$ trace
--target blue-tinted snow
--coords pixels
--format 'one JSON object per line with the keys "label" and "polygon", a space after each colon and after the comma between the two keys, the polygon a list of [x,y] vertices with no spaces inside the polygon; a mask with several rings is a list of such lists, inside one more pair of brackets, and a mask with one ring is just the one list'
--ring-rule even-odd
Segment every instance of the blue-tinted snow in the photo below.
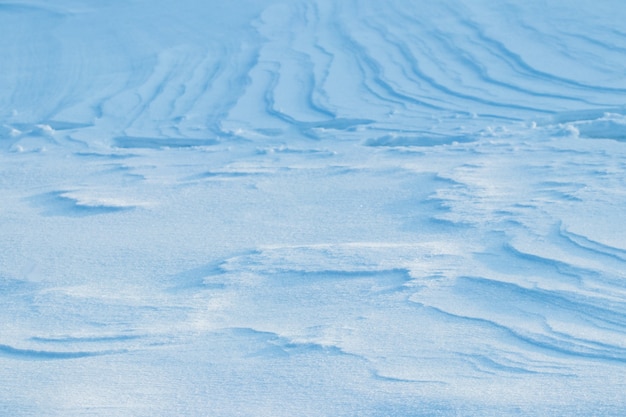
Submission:
{"label": "blue-tinted snow", "polygon": [[334,415],[338,416],[537,415],[623,416],[626,412],[626,147],[625,9],[619,1],[391,1],[325,0],[212,2],[144,0],[97,2],[0,1],[0,377],[0,416],[137,416]]}

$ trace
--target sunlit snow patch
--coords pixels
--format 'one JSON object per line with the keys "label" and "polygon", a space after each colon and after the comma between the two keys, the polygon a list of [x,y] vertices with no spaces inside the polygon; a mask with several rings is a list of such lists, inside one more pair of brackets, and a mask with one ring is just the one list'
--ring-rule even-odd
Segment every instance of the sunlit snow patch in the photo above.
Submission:
{"label": "sunlit snow patch", "polygon": [[624,142],[626,141],[626,109],[622,108],[608,109],[590,110],[560,113],[554,116],[542,124],[548,124],[552,123],[556,124],[557,132],[561,135],[579,137],[589,139],[609,139]]}
{"label": "sunlit snow patch", "polygon": [[576,122],[571,125],[578,131],[581,137],[593,139],[611,139],[619,141],[626,141],[626,118],[623,114],[607,113],[600,118],[592,120]]}
{"label": "sunlit snow patch", "polygon": [[115,146],[121,148],[139,148],[152,149],[175,148],[185,148],[207,146],[211,146],[220,143],[216,140],[212,139],[174,138],[163,138],[141,137],[121,136],[114,139]]}
{"label": "sunlit snow patch", "polygon": [[44,215],[53,216],[61,216],[78,217],[119,212],[129,210],[146,205],[146,203],[133,201],[124,198],[116,197],[112,197],[102,193],[94,193],[87,191],[55,191],[37,195],[30,198],[31,203],[37,207],[42,207]]}
{"label": "sunlit snow patch", "polygon": [[426,134],[420,135],[412,134],[391,134],[375,138],[368,139],[365,143],[366,145],[376,147],[393,147],[420,146],[424,147],[472,142],[476,140],[472,135],[440,135]]}

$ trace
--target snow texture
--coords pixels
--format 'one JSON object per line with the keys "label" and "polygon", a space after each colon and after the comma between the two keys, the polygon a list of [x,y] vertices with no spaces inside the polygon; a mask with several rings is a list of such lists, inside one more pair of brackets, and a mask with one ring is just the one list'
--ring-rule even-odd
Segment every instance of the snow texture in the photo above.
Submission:
{"label": "snow texture", "polygon": [[0,12],[0,416],[626,416],[626,44],[626,9],[620,1],[462,0],[420,1],[312,0],[164,1],[2,0]]}

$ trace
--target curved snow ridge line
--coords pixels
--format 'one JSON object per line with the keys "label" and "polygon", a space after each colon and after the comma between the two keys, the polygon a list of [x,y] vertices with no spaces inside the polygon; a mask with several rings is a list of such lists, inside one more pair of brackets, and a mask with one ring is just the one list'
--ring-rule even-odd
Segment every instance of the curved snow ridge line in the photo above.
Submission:
{"label": "curved snow ridge line", "polygon": [[92,208],[97,209],[105,209],[118,210],[134,208],[140,206],[142,203],[132,203],[124,199],[113,197],[105,197],[94,195],[82,194],[71,192],[59,193],[59,197],[71,200],[73,200],[76,206],[88,209]]}
{"label": "curved snow ridge line", "polygon": [[268,172],[261,170],[254,171],[252,170],[248,171],[226,170],[220,171],[215,170],[211,171],[207,171],[184,178],[188,181],[199,180],[234,180],[243,178],[258,177],[263,176],[268,174]]}
{"label": "curved snow ridge line", "polygon": [[70,131],[93,127],[93,123],[80,123],[56,120],[45,120],[37,123],[7,123],[0,126],[0,137],[5,136],[17,137],[29,135],[32,136],[48,137],[50,138],[54,137],[57,132]]}
{"label": "curved snow ridge line", "polygon": [[168,149],[201,147],[212,146],[219,144],[219,140],[213,139],[179,138],[163,137],[165,138],[151,137],[119,136],[113,139],[113,145],[118,148],[129,149]]}
{"label": "curved snow ridge line", "polygon": [[137,202],[133,202],[124,198],[114,197],[109,197],[97,192],[92,194],[88,191],[59,191],[51,193],[59,199],[72,202],[77,209],[92,210],[98,210],[111,211],[126,210],[142,206],[145,203]]}
{"label": "curved snow ridge line", "polygon": [[[140,128],[146,118],[160,121],[162,125],[172,119],[184,116],[184,113],[175,115],[176,104],[179,99],[190,92],[197,97],[190,98],[196,102],[198,93],[195,89],[188,89],[186,85],[194,74],[188,74],[189,67],[193,68],[197,66],[197,57],[205,55],[204,51],[185,50],[188,48],[171,48],[159,53],[154,66],[143,68],[151,71],[149,77],[136,89],[135,100],[119,100],[126,95],[130,95],[130,92],[124,92],[118,97],[113,97],[113,102],[123,103],[125,107],[113,109],[115,113],[125,118],[126,127]],[[125,110],[124,114],[120,113],[121,109]],[[213,74],[209,67],[209,74]],[[155,123],[146,123],[151,126]],[[160,129],[165,126],[156,126]]]}
{"label": "curved snow ridge line", "polygon": [[[526,273],[534,279],[542,278],[560,286],[566,285],[572,293],[577,293],[583,296],[602,299],[604,303],[626,303],[626,286],[624,271],[626,260],[619,255],[626,255],[622,250],[599,244],[567,232],[561,226],[547,241],[544,246],[527,246],[523,249],[519,248],[520,244],[505,243],[500,250],[496,251],[499,255],[510,258],[511,262],[523,262]],[[544,254],[550,252],[550,257]],[[509,275],[516,272],[512,270]]]}
{"label": "curved snow ridge line", "polygon": [[[415,121],[415,117],[429,117],[449,112],[469,117],[473,114],[524,118],[524,114],[553,113],[555,109],[586,103],[590,106],[611,101],[626,89],[597,86],[591,81],[579,81],[533,67],[521,52],[485,29],[480,21],[472,19],[457,2],[444,2],[432,6],[435,15],[446,17],[445,27],[418,7],[408,7],[403,3],[393,1],[384,6],[359,2],[331,2],[270,5],[254,25],[260,38],[249,44],[233,45],[210,39],[200,42],[190,36],[179,41],[180,46],[156,49],[144,63],[131,56],[123,57],[133,73],[116,91],[95,91],[90,97],[55,97],[56,107],[51,116],[62,114],[66,106],[77,101],[98,113],[98,126],[109,126],[115,134],[129,129],[137,135],[115,140],[118,147],[190,147],[182,140],[186,137],[220,135],[235,130],[222,127],[240,124],[257,131],[286,125],[311,138],[320,137],[309,124],[312,120],[355,120],[361,118],[382,124],[406,125]],[[523,38],[529,29],[515,19],[516,30],[506,36]],[[160,135],[181,138],[170,144],[153,140]],[[608,47],[598,40],[597,48],[602,52]],[[404,116],[390,120],[390,115],[397,111]],[[140,37],[130,36],[133,45],[141,41]],[[593,46],[593,38],[580,41]],[[22,7],[13,2],[2,7]],[[71,57],[78,65],[82,56]],[[584,49],[575,41],[572,47]],[[353,123],[349,129],[360,127]]]}
{"label": "curved snow ridge line", "polygon": [[54,191],[29,197],[29,200],[34,206],[41,207],[45,216],[60,216],[79,217],[113,213],[131,210],[141,207],[145,207],[149,205],[147,202],[132,201],[125,198],[108,196],[106,192],[85,190],[69,191],[62,190],[60,191]]}
{"label": "curved snow ridge line", "polygon": [[572,123],[575,122],[589,121],[599,119],[609,114],[626,115],[626,106],[618,106],[612,107],[591,108],[576,110],[558,112],[549,117],[537,120],[537,126],[545,126]]}
{"label": "curved snow ridge line", "polygon": [[230,327],[219,330],[219,332],[229,332],[240,337],[248,338],[247,346],[254,346],[253,341],[260,344],[244,356],[250,357],[273,358],[284,358],[292,356],[311,355],[326,357],[333,356],[340,356],[352,359],[363,366],[374,380],[385,382],[398,383],[448,385],[445,381],[410,378],[394,377],[392,372],[379,369],[379,365],[373,361],[369,354],[356,353],[326,339],[315,337],[307,337],[284,334],[278,331],[262,330],[251,327]]}
{"label": "curved snow ridge line", "polygon": [[428,134],[411,136],[399,134],[391,134],[375,138],[368,139],[363,143],[367,146],[376,147],[427,147],[443,145],[452,145],[460,143],[465,143],[474,142],[478,139],[473,135],[436,135]]}
{"label": "curved snow ridge line", "polygon": [[48,351],[44,350],[22,349],[8,345],[0,344],[0,354],[18,359],[29,360],[53,360],[76,359],[106,355],[127,353],[129,351],[124,349],[118,350],[92,351]]}
{"label": "curved snow ridge line", "polygon": [[[337,117],[336,112],[329,106],[327,93],[323,87],[329,72],[329,66],[333,56],[319,44],[319,32],[324,23],[320,19],[319,9],[316,4],[301,2],[288,4],[273,5],[266,9],[255,24],[256,29],[266,40],[259,50],[259,63],[271,76],[265,90],[264,101],[268,114],[284,121],[297,120],[333,119]],[[290,115],[285,114],[281,109],[289,109]]]}
{"label": "curved snow ridge line", "polygon": [[[592,346],[582,346],[570,340],[564,340],[526,332],[502,324],[494,320],[486,318],[449,312],[444,309],[424,304],[423,306],[446,316],[461,320],[466,320],[492,327],[500,330],[514,339],[542,352],[588,359],[597,359],[605,361],[614,361],[626,363],[626,349],[616,349],[609,346],[608,349],[602,349],[606,345],[599,344]],[[507,342],[507,339],[502,339],[503,344]]]}
{"label": "curved snow ridge line", "polygon": [[[152,61],[134,63],[133,72],[124,88],[101,99],[94,107],[99,109],[99,118],[116,126],[115,132],[130,130],[155,136],[118,137],[114,144],[119,147],[170,147],[191,146],[183,143],[190,138],[221,134],[220,125],[230,108],[239,100],[247,83],[246,79],[248,71],[256,65],[255,48],[241,48],[207,39],[208,45],[189,43],[155,52]],[[178,141],[169,145],[155,138],[179,137]],[[212,140],[199,138],[198,145],[205,146],[212,144]]]}
{"label": "curved snow ridge line", "polygon": [[[155,78],[154,83],[142,96],[143,107],[138,108],[138,114],[152,117],[158,120],[176,119],[185,115],[192,110],[193,103],[196,103],[219,71],[220,60],[216,59],[212,62],[207,61],[207,55],[219,55],[215,52],[225,53],[223,50],[213,50],[209,51],[177,48],[167,50],[159,54],[158,64],[153,70],[151,78]],[[205,89],[193,88],[199,74],[200,76],[200,83]],[[191,102],[178,110],[179,104],[186,101]],[[198,62],[198,57],[206,57]],[[151,83],[146,83],[147,88]],[[133,121],[128,124],[132,125]]]}
{"label": "curved snow ridge line", "polygon": [[[607,300],[599,296],[587,296],[574,291],[549,290],[536,287],[532,288],[525,287],[512,283],[473,277],[461,277],[456,283],[466,283],[471,285],[461,285],[469,293],[486,293],[495,292],[504,295],[510,306],[514,306],[520,311],[525,311],[531,314],[542,314],[549,323],[554,317],[559,319],[566,318],[564,324],[568,321],[579,326],[605,330],[611,333],[626,334],[626,300],[619,302],[612,300]],[[608,341],[612,338],[604,335]],[[626,348],[626,341],[623,346]]]}
{"label": "curved snow ridge line", "polygon": [[43,152],[49,148],[59,146],[63,144],[57,139],[55,129],[48,124],[39,123],[37,124],[8,124],[0,125],[0,142],[1,148],[13,152]]}
{"label": "curved snow ridge line", "polygon": [[[559,235],[575,246],[589,252],[593,256],[600,256],[619,261],[622,263],[626,263],[626,250],[597,242],[586,237],[572,232],[561,226],[559,229]],[[626,264],[624,264],[625,268]]]}
{"label": "curved snow ridge line", "polygon": [[[481,25],[463,17],[462,24],[471,29],[475,36],[480,42],[481,46],[491,50],[514,71],[525,76],[529,79],[537,81],[543,81],[548,85],[561,85],[567,87],[569,91],[572,88],[585,89],[595,92],[600,91],[612,94],[622,94],[626,93],[626,89],[600,86],[581,82],[536,69],[523,60],[521,56],[507,48],[503,43],[486,35]],[[586,100],[563,95],[535,92],[530,94],[542,97],[547,97],[584,102],[588,102]],[[520,89],[523,92],[530,93],[530,90]],[[450,8],[451,11],[455,9]]]}
{"label": "curved snow ridge line", "polygon": [[247,271],[265,274],[281,272],[329,273],[341,274],[376,273],[393,271],[397,272],[402,271],[411,276],[413,270],[421,270],[424,265],[431,264],[437,259],[445,258],[451,261],[456,258],[461,251],[454,243],[433,241],[418,243],[358,242],[339,244],[322,244],[287,246],[278,245],[274,246],[264,246],[255,251],[228,259],[219,265],[223,272]]}
{"label": "curved snow ridge line", "polygon": [[[282,86],[284,78],[288,78],[291,74],[285,73],[284,67],[289,63],[279,62],[264,62],[260,63],[262,69],[254,68],[250,71],[257,72],[262,71],[267,79],[266,86],[260,86],[262,97],[260,98],[264,112],[261,117],[269,116],[271,123],[287,127],[270,129],[264,128],[253,130],[266,136],[283,135],[292,131],[299,133],[303,137],[318,140],[330,132],[335,136],[343,132],[351,132],[370,124],[375,123],[376,120],[356,117],[343,117],[337,116],[329,110],[321,109],[314,102],[311,92],[301,92],[296,86],[281,87],[285,91],[277,104],[276,91]],[[299,94],[309,97],[305,105],[299,105],[292,103],[299,101]],[[311,84],[312,80],[305,84]],[[305,110],[297,110],[303,107]],[[247,96],[242,99],[249,99]]]}
{"label": "curved snow ridge line", "polygon": [[477,371],[494,375],[497,374],[544,374],[545,372],[541,370],[535,370],[522,363],[512,363],[509,361],[506,362],[498,359],[496,354],[491,353],[490,356],[483,354],[478,354],[458,353],[458,355],[468,362],[473,364]]}
{"label": "curved snow ridge line", "polygon": [[384,371],[376,370],[375,369],[370,371],[371,374],[374,379],[385,382],[400,383],[423,384],[434,384],[444,386],[449,386],[449,383],[444,381],[430,380],[403,378],[385,375]]}
{"label": "curved snow ridge line", "polygon": [[[445,31],[430,27],[420,16],[414,16],[404,8],[394,13],[376,11],[365,19],[348,18],[348,13],[343,14],[345,25],[335,25],[335,37],[340,38],[358,61],[362,79],[374,100],[382,100],[402,106],[406,104],[427,105],[419,97],[426,96],[424,86],[439,92],[429,96],[442,100],[442,95],[450,95],[454,98],[445,106],[438,104],[433,107],[454,109],[453,102],[461,99],[490,106],[511,109],[551,113],[553,108],[540,109],[531,105],[527,106],[520,105],[522,96],[530,103],[535,103],[537,97],[554,99],[554,104],[574,101],[587,102],[582,98],[560,94],[563,88],[556,93],[547,93],[543,90],[527,88],[542,80],[544,85],[551,86],[557,78],[553,75],[538,71],[523,62],[521,58],[496,41],[488,38],[477,28],[476,24],[461,16],[454,16],[452,6],[444,12],[457,18],[451,22],[453,26]],[[455,79],[455,74],[471,74],[476,89],[480,89],[483,95],[464,93],[468,88]],[[417,29],[423,44],[439,44],[439,48],[426,48],[422,51],[403,40]],[[397,35],[394,29],[397,25],[389,25],[388,21],[398,21],[411,20],[411,30],[402,26]],[[467,32],[469,27],[469,36],[475,42],[466,42],[463,38],[451,35],[457,30]],[[520,85],[505,80],[516,79],[510,74],[523,75]],[[417,62],[432,64],[429,70],[419,69]],[[495,77],[490,74],[493,70],[506,72]],[[510,91],[518,93],[518,97],[511,101]],[[445,86],[442,81],[435,81],[435,77],[442,78],[440,74],[444,74]],[[558,79],[571,87],[568,79]],[[481,59],[484,54],[490,55],[490,60]],[[444,68],[443,72],[434,70],[434,68]],[[401,67],[404,71],[398,71],[393,67]],[[438,53],[432,53],[432,49],[436,49]],[[394,74],[392,78],[385,74]],[[391,55],[389,50],[396,50]],[[404,86],[400,92],[399,85]]]}
{"label": "curved snow ridge line", "polygon": [[626,142],[626,116],[619,114],[606,114],[601,118],[593,120],[575,122],[569,123],[565,125],[565,130],[571,134],[584,138],[593,139],[609,139],[622,142]]}
{"label": "curved snow ridge line", "polygon": [[[607,313],[602,315],[602,320],[608,320],[609,314],[613,315],[612,321],[618,320],[620,331],[626,331],[626,322],[623,318],[626,314],[626,283],[624,279],[624,261],[602,251],[596,251],[574,244],[555,230],[542,246],[533,240],[524,244],[524,250],[520,249],[521,241],[516,245],[505,243],[499,248],[493,248],[487,252],[476,254],[477,259],[485,268],[480,273],[484,276],[493,276],[493,280],[519,286],[524,289],[540,291],[582,304],[605,309]],[[589,313],[589,310],[580,308],[580,313]]]}
{"label": "curved snow ridge line", "polygon": [[36,342],[48,344],[84,343],[123,342],[130,341],[142,338],[142,336],[134,335],[114,335],[110,336],[91,336],[71,337],[73,336],[49,338],[51,337],[31,337],[30,340]]}
{"label": "curved snow ridge line", "polygon": [[568,276],[578,276],[582,279],[571,283],[571,291],[583,296],[600,297],[606,302],[626,302],[626,275],[624,271],[626,267],[626,252],[622,249],[603,244],[569,231],[560,223],[554,226],[553,231],[548,235],[545,244],[540,246],[526,243],[522,251],[520,243],[515,244],[519,247],[510,253],[515,256],[515,252],[522,253],[532,256],[526,260],[532,262],[532,257],[543,259],[549,258],[558,263],[556,271],[566,280]]}
{"label": "curved snow ridge line", "polygon": [[272,356],[276,356],[276,349],[283,355],[294,355],[312,353],[331,355],[345,355],[354,356],[362,359],[361,356],[345,352],[338,345],[319,343],[308,340],[300,340],[297,338],[291,338],[272,331],[261,330],[250,327],[230,327],[219,330],[221,332],[228,332],[238,336],[242,336],[260,341],[266,347],[249,354],[248,356],[269,356],[270,352]]}
{"label": "curved snow ridge line", "polygon": [[[290,75],[283,72],[284,63],[273,63],[263,62],[261,68],[251,68],[252,86],[256,91],[251,88],[241,100],[243,102],[254,100],[259,103],[255,106],[256,111],[262,109],[261,113],[257,116],[259,127],[252,126],[251,130],[261,135],[273,137],[296,133],[300,136],[316,140],[323,138],[331,133],[335,136],[343,132],[352,132],[376,121],[371,119],[344,117],[339,117],[330,111],[322,109],[309,98],[305,105],[295,105],[293,101],[298,101],[300,92],[297,87],[282,87],[282,80]],[[239,136],[246,131],[240,128],[233,128],[222,131]],[[275,96],[279,88],[286,91],[278,104]],[[234,114],[238,114],[241,110],[237,107]],[[252,139],[249,134],[243,136],[247,139]],[[312,94],[304,92],[305,97]],[[297,109],[305,107],[304,111]]]}
{"label": "curved snow ridge line", "polygon": [[[309,54],[296,51],[290,51],[285,55],[289,58],[280,61],[264,62],[264,68],[269,77],[264,96],[265,109],[268,115],[289,123],[299,119],[335,118],[336,114],[330,110],[323,107],[315,96],[324,94],[319,92],[314,72],[313,59]],[[289,109],[290,115],[286,114],[282,109]]]}
{"label": "curved snow ridge line", "polygon": [[400,90],[396,83],[392,80],[385,76],[384,65],[380,63],[378,59],[370,54],[365,46],[355,39],[349,31],[344,30],[338,32],[347,48],[354,56],[357,60],[357,64],[362,76],[362,84],[365,91],[369,96],[373,98],[372,102],[380,101],[388,106],[404,108],[409,105],[421,107],[430,110],[445,110],[439,105],[432,104],[422,97]]}
{"label": "curved snow ridge line", "polygon": [[538,255],[520,250],[514,245],[510,243],[506,243],[502,245],[502,253],[512,258],[531,264],[537,268],[544,274],[548,273],[554,276],[555,274],[562,278],[568,279],[579,285],[582,284],[584,278],[595,275],[600,273],[588,269],[575,266],[568,262]]}
{"label": "curved snow ridge line", "polygon": [[534,124],[545,129],[554,136],[570,136],[588,139],[608,139],[626,143],[626,106],[609,108],[589,109],[558,113],[549,118],[540,119]]}
{"label": "curved snow ridge line", "polygon": [[[316,36],[297,46],[287,45],[288,53],[274,54],[273,50],[284,50],[283,36],[279,39],[272,39],[261,48],[261,61],[265,70],[264,81],[257,81],[253,78],[252,83],[257,85],[256,90],[260,90],[261,99],[264,104],[266,115],[295,127],[306,136],[316,137],[315,132],[311,132],[309,123],[297,120],[303,117],[317,119],[320,115],[341,119],[335,116],[336,111],[327,110],[328,105],[321,109],[316,101],[312,99],[314,90],[318,96],[326,97],[333,108],[343,108],[341,104],[333,102],[326,84],[331,73],[328,69],[323,69],[319,81],[310,75],[316,68],[310,69],[310,62],[316,62],[312,57],[315,53],[319,55],[319,50],[323,50],[325,55],[330,57],[331,63],[339,58],[343,60],[346,56],[345,48],[349,50],[352,56],[356,51],[360,58],[356,64],[350,63],[350,69],[354,65],[357,70],[363,72],[361,87],[347,94],[350,99],[362,102],[361,93],[368,92],[374,99],[366,98],[369,104],[379,106],[380,100],[387,100],[395,106],[404,106],[404,103],[425,104],[416,98],[400,93],[385,80],[378,69],[380,65],[361,51],[358,45],[350,40],[350,34],[341,32],[341,28],[337,25],[328,34],[327,29],[322,30],[322,35],[331,42],[332,46],[321,44],[321,36]],[[304,85],[304,91],[300,88],[286,88],[281,86],[294,84],[293,79],[302,76],[293,74],[294,60],[296,68],[307,67],[307,81],[296,81],[296,86]],[[351,79],[355,78],[348,69],[334,65],[332,74],[341,77],[347,76]],[[293,106],[294,102],[300,101],[299,96],[309,97],[305,110],[299,110],[304,106]],[[295,37],[294,28],[283,28],[288,36]],[[338,39],[344,50],[335,51],[333,47]],[[279,89],[282,93],[279,98],[276,94]],[[298,33],[302,33],[302,28],[298,27]],[[314,82],[318,83],[316,87],[311,86]],[[306,26],[304,31],[311,31]],[[351,108],[346,114],[352,113]],[[258,68],[250,69],[256,72]],[[425,107],[432,108],[431,104]],[[276,18],[281,23],[280,19]]]}
{"label": "curved snow ridge line", "polygon": [[453,284],[443,288],[434,288],[418,293],[411,297],[412,301],[449,315],[461,318],[481,321],[506,330],[517,338],[538,347],[572,355],[583,357],[615,360],[626,362],[626,345],[623,341],[626,334],[626,315],[621,311],[599,306],[599,300],[589,299],[565,292],[525,288],[514,284],[482,278],[460,277]]}
{"label": "curved snow ridge line", "polygon": [[[489,74],[486,67],[479,57],[472,54],[474,51],[462,48],[447,34],[438,30],[434,30],[425,37],[418,38],[410,33],[402,33],[397,35],[391,32],[389,26],[381,22],[377,25],[373,22],[369,21],[364,23],[379,34],[385,40],[380,49],[386,49],[390,46],[398,52],[402,62],[397,61],[398,65],[402,65],[406,69],[402,72],[412,76],[405,85],[422,85],[422,90],[426,86],[433,90],[430,95],[432,101],[445,101],[448,109],[460,108],[459,104],[464,102],[469,105],[478,103],[490,107],[544,113],[552,113],[551,109],[532,106],[530,99],[528,105],[512,102],[510,97],[503,95],[499,101],[487,92],[486,85],[516,92],[523,96],[557,99],[561,101],[579,101],[574,98],[558,94],[552,94],[529,89],[512,83],[502,81],[505,77],[495,78]],[[449,65],[451,61],[458,61],[461,67],[466,69],[465,74],[473,74],[483,85],[483,95],[463,91],[465,87],[460,85],[451,77],[446,80],[451,85],[446,85],[443,80],[437,80],[437,73],[429,74],[420,68],[420,62],[435,60],[435,56],[441,56],[446,51],[451,60],[445,62],[440,58],[441,62],[435,66],[444,68]],[[488,50],[487,45],[477,43],[476,49],[484,48]],[[440,48],[433,48],[433,44],[438,44]],[[501,54],[495,54],[496,57],[502,59]],[[433,49],[437,50],[438,54],[432,54]],[[429,96],[420,91],[420,95]],[[421,49],[415,49],[417,45]],[[429,44],[426,48],[425,43]]]}

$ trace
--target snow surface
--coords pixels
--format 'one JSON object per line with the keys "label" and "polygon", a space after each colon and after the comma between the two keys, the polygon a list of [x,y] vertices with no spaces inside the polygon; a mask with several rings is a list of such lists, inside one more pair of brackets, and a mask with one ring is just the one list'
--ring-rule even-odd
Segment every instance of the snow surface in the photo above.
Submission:
{"label": "snow surface", "polygon": [[421,1],[313,0],[164,1],[0,0],[0,10],[0,414],[4,416],[380,416],[626,415],[626,10],[621,1],[460,0]]}

